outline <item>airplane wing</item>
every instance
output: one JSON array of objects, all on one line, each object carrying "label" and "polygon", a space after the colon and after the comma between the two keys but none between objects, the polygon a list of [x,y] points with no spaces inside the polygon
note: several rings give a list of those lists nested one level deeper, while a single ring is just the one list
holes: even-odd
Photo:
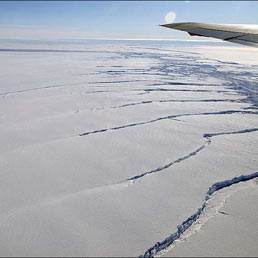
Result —
[{"label": "airplane wing", "polygon": [[192,36],[198,36],[211,37],[235,43],[251,46],[258,47],[258,25],[245,25],[213,24],[199,23],[191,22],[187,22],[185,23],[174,23],[161,25],[161,26],[169,28],[188,32]]}]

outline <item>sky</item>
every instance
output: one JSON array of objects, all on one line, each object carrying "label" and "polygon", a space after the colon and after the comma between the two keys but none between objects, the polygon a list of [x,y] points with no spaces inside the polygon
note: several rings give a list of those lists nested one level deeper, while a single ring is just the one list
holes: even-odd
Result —
[{"label": "sky", "polygon": [[189,38],[186,33],[180,32],[157,26],[168,22],[197,22],[216,23],[239,24],[258,24],[258,2],[254,1],[189,1],[181,1],[0,1],[0,38],[5,39],[69,39],[92,38],[127,39],[182,39]]}]

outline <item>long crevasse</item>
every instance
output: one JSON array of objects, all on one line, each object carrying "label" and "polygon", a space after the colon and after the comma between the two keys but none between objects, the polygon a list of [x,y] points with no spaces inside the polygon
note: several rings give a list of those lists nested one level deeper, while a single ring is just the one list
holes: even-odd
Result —
[{"label": "long crevasse", "polygon": [[189,217],[181,224],[177,226],[177,231],[169,236],[161,242],[157,242],[154,246],[151,247],[142,255],[139,257],[153,257],[162,251],[166,249],[186,231],[200,216],[204,210],[207,205],[207,201],[209,200],[213,193],[226,187],[228,187],[234,184],[235,184],[253,179],[258,177],[258,172],[257,172],[247,175],[242,175],[238,177],[234,177],[233,179],[223,181],[215,183],[210,187],[209,188],[206,194],[204,203],[202,205],[197,211],[196,213]]}]

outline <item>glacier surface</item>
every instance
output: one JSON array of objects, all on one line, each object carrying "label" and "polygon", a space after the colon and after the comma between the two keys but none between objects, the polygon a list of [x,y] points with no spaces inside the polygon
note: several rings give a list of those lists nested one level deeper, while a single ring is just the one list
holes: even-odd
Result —
[{"label": "glacier surface", "polygon": [[138,256],[144,254],[148,249],[177,231],[179,226],[199,209],[205,201],[207,189],[213,186],[208,194],[243,175],[252,175],[257,171],[258,159],[257,80],[258,76],[257,63],[258,52],[248,48],[216,46],[181,45],[140,42],[60,42],[53,44],[17,42],[0,43],[1,82],[0,91],[0,218],[1,256]]}]

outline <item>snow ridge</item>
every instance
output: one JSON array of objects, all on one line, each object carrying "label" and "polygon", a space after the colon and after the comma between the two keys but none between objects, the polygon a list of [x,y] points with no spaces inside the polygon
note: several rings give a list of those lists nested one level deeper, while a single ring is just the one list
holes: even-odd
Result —
[{"label": "snow ridge", "polygon": [[213,193],[217,191],[230,186],[237,183],[247,181],[258,177],[258,172],[254,172],[254,173],[247,175],[242,175],[238,177],[234,177],[233,179],[218,182],[212,185],[208,190],[205,197],[205,201],[202,205],[198,210],[198,211],[188,218],[180,225],[177,226],[177,232],[174,233],[169,236],[164,240],[161,242],[157,242],[154,246],[150,248],[142,255],[139,257],[153,257],[158,254],[162,251],[166,249],[187,230],[199,217],[206,207],[207,205],[207,200],[209,200]]}]

